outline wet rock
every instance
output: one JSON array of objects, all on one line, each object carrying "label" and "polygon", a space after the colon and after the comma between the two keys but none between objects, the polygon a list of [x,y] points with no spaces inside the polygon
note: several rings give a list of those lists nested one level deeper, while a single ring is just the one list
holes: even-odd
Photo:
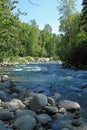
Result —
[{"label": "wet rock", "polygon": [[73,119],[72,121],[72,125],[76,126],[80,126],[82,124],[83,120],[82,118],[77,118],[79,119]]},{"label": "wet rock", "polygon": [[36,113],[35,112],[31,110],[27,110],[26,108],[26,110],[22,110],[18,109],[15,113],[16,117],[21,117],[22,116],[29,115],[33,117],[36,117]]},{"label": "wet rock", "polygon": [[64,130],[69,130],[71,129],[65,128],[61,129]]},{"label": "wet rock", "polygon": [[12,93],[17,93],[18,94],[22,92],[23,90],[24,89],[20,86],[14,86],[16,87],[12,87],[11,90]]},{"label": "wet rock", "polygon": [[19,109],[19,105],[17,103],[9,102],[3,102],[2,105],[3,108],[6,108],[10,110],[10,111],[14,111],[18,109]]},{"label": "wet rock", "polygon": [[33,130],[36,125],[36,120],[31,116],[24,116],[20,117],[16,120],[14,124],[14,128],[22,130]]},{"label": "wet rock", "polygon": [[43,109],[46,105],[47,103],[47,97],[43,94],[37,94],[37,95],[33,97],[33,98],[29,104],[30,109],[36,111]]},{"label": "wet rock", "polygon": [[46,112],[50,114],[54,114],[58,113],[58,109],[55,107],[45,106],[45,108]]},{"label": "wet rock", "polygon": [[51,106],[55,106],[55,104],[56,104],[54,99],[50,97],[49,98],[48,96],[47,101]]},{"label": "wet rock", "polygon": [[58,112],[62,114],[66,114],[66,109],[64,108],[59,108],[59,111]]},{"label": "wet rock", "polygon": [[0,84],[0,88],[3,90],[7,88],[13,87],[15,85],[13,83],[9,81],[4,81],[6,82],[1,82]]},{"label": "wet rock", "polygon": [[12,130],[8,128],[7,128],[3,125],[0,124],[0,130]]},{"label": "wet rock", "polygon": [[87,84],[83,85],[79,88],[83,89],[87,88]]},{"label": "wet rock", "polygon": [[80,105],[76,102],[75,102],[68,100],[64,100],[60,102],[60,106],[65,108],[66,110],[71,112],[75,112],[75,110],[80,110],[81,109]]},{"label": "wet rock", "polygon": [[0,107],[2,107],[2,101],[0,99]]},{"label": "wet rock", "polygon": [[10,79],[8,75],[1,75],[1,82],[10,81]]},{"label": "wet rock", "polygon": [[18,94],[17,93],[13,93],[11,94],[7,97],[6,101],[9,101],[13,99],[18,97]]},{"label": "wet rock", "polygon": [[62,121],[61,123],[63,128],[66,128],[70,130],[87,130],[87,123],[85,122],[81,122],[83,123],[79,126],[76,126],[72,125],[72,121],[70,120],[65,120],[67,121]]},{"label": "wet rock", "polygon": [[59,93],[55,93],[53,97],[56,102],[59,102],[62,98],[63,100],[63,96]]},{"label": "wet rock", "polygon": [[25,107],[25,106],[22,102],[21,100],[17,99],[13,99],[12,98],[11,103],[14,103],[18,105],[20,107],[18,108],[24,109]]},{"label": "wet rock", "polygon": [[38,115],[37,116],[37,121],[43,125],[44,125],[52,121],[51,117],[49,115],[45,114],[40,114]]},{"label": "wet rock", "polygon": [[8,120],[12,118],[12,113],[7,109],[0,109],[0,120]]},{"label": "wet rock", "polygon": [[0,91],[0,99],[3,101],[5,101],[7,97],[7,95],[4,91]]}]

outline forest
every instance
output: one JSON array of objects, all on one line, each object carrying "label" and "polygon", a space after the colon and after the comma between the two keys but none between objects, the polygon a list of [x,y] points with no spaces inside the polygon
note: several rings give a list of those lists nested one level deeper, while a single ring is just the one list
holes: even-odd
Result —
[{"label": "forest", "polygon": [[52,28],[48,23],[44,25],[44,26],[43,30],[40,30],[37,24],[35,19],[30,20],[30,23],[25,23],[20,21],[19,16],[22,13],[19,11],[15,13],[14,12],[18,3],[18,1],[16,0],[2,0],[4,1],[0,1],[0,62],[3,62],[3,60],[8,58],[12,59],[14,57],[29,57],[27,56],[36,57],[51,57],[55,60],[60,60],[64,62],[64,63],[68,63],[74,65],[76,68],[80,65],[87,65],[87,3],[82,5],[83,7],[82,11],[78,12],[76,9],[75,0],[58,0],[57,10],[60,15],[58,19],[60,22],[59,31],[60,31],[59,35],[52,33]]}]

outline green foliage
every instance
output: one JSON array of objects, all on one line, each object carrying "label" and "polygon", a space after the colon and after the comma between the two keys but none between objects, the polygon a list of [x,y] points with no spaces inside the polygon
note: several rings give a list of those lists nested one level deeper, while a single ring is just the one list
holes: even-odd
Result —
[{"label": "green foliage", "polygon": [[85,5],[84,5],[82,10],[81,17],[81,30],[84,30],[87,34],[87,4]]},{"label": "green foliage", "polygon": [[57,36],[53,34],[52,33],[52,29],[50,25],[48,24],[46,24],[43,30],[39,30],[38,25],[37,25],[35,20],[34,19],[30,21],[30,25],[29,23],[22,23],[19,19],[19,14],[15,15],[14,13],[13,15],[13,11],[16,7],[16,3],[17,5],[18,1],[10,0],[2,0],[4,1],[0,1],[0,62],[4,61],[2,60],[4,59],[8,59],[9,62],[13,61],[11,62],[17,61],[17,59],[18,57],[22,57],[22,59],[18,59],[21,63],[24,60],[23,57],[26,57],[26,60],[31,61],[31,56],[36,57],[52,57],[56,56],[56,54]]},{"label": "green foliage", "polygon": [[60,23],[60,31],[64,33],[61,36],[60,34],[58,45],[57,53],[62,61],[73,65],[77,67],[80,65],[87,65],[87,59],[86,61],[87,53],[87,5],[84,5],[83,9],[81,14],[77,12],[76,13],[74,9],[75,7],[75,0],[60,0],[61,4],[59,4],[58,8],[60,15],[60,19],[59,17]]},{"label": "green foliage", "polygon": [[0,53],[0,62],[3,62],[3,57]]},{"label": "green foliage", "polygon": [[29,62],[31,62],[32,61],[32,57],[30,56],[26,56],[25,59]]}]

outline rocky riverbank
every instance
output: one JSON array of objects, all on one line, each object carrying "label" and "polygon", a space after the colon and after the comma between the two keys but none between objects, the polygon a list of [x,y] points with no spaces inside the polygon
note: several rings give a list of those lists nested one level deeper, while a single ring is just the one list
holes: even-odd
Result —
[{"label": "rocky riverbank", "polygon": [[52,129],[56,130],[56,129],[52,127],[53,120],[57,118],[62,119],[58,124],[60,124],[60,128],[58,130],[87,130],[87,123],[83,121],[81,114],[81,109],[80,105],[76,102],[70,101],[71,100],[66,100],[63,98],[62,98],[61,94],[57,93],[55,93],[52,97],[48,97],[42,93],[34,93],[29,91],[29,90],[21,88],[21,86],[17,86],[17,85],[13,83],[7,75],[1,75],[0,78],[0,130],[52,130]]},{"label": "rocky riverbank", "polygon": [[17,57],[19,58],[14,58],[11,60],[8,59],[0,63],[0,67],[7,66],[11,66],[20,64],[24,64],[35,63],[50,62],[51,61],[52,63],[53,59],[52,58],[48,58],[40,57],[42,58],[36,57]]}]

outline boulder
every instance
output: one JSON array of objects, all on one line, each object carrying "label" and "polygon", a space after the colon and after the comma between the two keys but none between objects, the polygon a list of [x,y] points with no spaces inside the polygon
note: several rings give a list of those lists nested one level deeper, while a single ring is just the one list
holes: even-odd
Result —
[{"label": "boulder", "polygon": [[7,128],[3,125],[0,124],[0,130],[12,130],[8,128]]},{"label": "boulder", "polygon": [[77,111],[75,110],[80,110],[81,109],[80,105],[76,102],[75,102],[68,100],[64,100],[60,102],[60,106],[65,108],[67,111],[72,112],[70,113]]},{"label": "boulder", "polygon": [[3,101],[5,101],[7,97],[7,95],[4,91],[0,91],[0,99]]},{"label": "boulder", "polygon": [[6,100],[7,101],[11,101],[13,99],[18,97],[18,94],[16,93],[11,93],[13,94],[9,94]]},{"label": "boulder", "polygon": [[18,108],[24,109],[25,107],[25,106],[22,102],[21,100],[17,99],[13,99],[12,98],[11,103],[15,103],[20,107]]},{"label": "boulder", "polygon": [[0,107],[2,107],[2,101],[0,99]]},{"label": "boulder", "polygon": [[9,102],[3,102],[2,105],[3,108],[6,108],[10,110],[10,111],[14,111],[18,109],[19,109],[19,105],[17,103]]},{"label": "boulder", "polygon": [[6,82],[1,82],[0,85],[0,87],[2,90],[8,88],[13,87],[15,85],[13,83],[9,81],[4,81]]},{"label": "boulder", "polygon": [[24,89],[20,86],[16,86],[11,88],[11,92],[14,93],[20,94],[23,90]]},{"label": "boulder", "polygon": [[24,115],[29,115],[33,117],[36,117],[36,113],[34,111],[26,109],[27,110],[22,110],[18,109],[18,111],[17,109],[15,113],[16,117],[26,116]]},{"label": "boulder", "polygon": [[37,95],[33,97],[33,98],[29,104],[30,109],[34,111],[37,111],[42,109],[46,106],[47,102],[47,97],[43,94],[37,94]]},{"label": "boulder", "polygon": [[31,116],[21,116],[23,117],[19,117],[14,123],[14,128],[22,130],[33,130],[36,125],[36,120]]},{"label": "boulder", "polygon": [[69,130],[71,129],[65,128],[61,129],[64,130]]},{"label": "boulder", "polygon": [[72,125],[76,126],[80,126],[82,124],[83,120],[81,117],[77,119],[73,119],[72,121]]},{"label": "boulder", "polygon": [[65,120],[67,121],[62,121],[61,124],[64,130],[64,128],[68,128],[65,130],[87,130],[87,123],[83,121],[81,125],[80,126],[76,126],[72,125],[72,120]]},{"label": "boulder", "polygon": [[50,97],[47,98],[48,103],[52,106],[56,106],[54,105],[56,104],[54,99]]},{"label": "boulder", "polygon": [[37,121],[43,125],[47,124],[52,121],[51,117],[49,115],[45,114],[40,114],[38,115],[37,116]]},{"label": "boulder", "polygon": [[0,120],[8,120],[12,118],[12,113],[7,109],[0,109]]},{"label": "boulder", "polygon": [[54,114],[58,113],[58,109],[55,107],[45,106],[45,108],[46,112],[50,114]]},{"label": "boulder", "polygon": [[1,75],[1,82],[10,81],[10,79],[8,75]]}]

